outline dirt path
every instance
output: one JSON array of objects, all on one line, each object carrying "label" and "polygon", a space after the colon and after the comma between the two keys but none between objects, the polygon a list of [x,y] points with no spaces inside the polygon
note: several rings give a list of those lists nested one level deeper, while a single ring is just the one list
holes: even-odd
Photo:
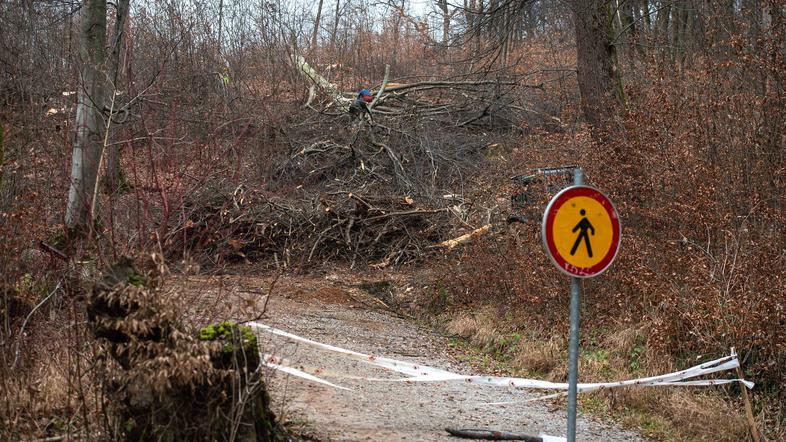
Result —
[{"label": "dirt path", "polygon": [[[410,384],[395,382],[370,382],[356,377],[397,378],[403,376],[328,352],[263,333],[259,336],[263,350],[307,368],[318,368],[322,378],[352,390],[342,390],[275,372],[271,373],[270,386],[276,412],[290,421],[304,422],[304,434],[319,441],[425,441],[460,440],[447,436],[444,427],[481,428],[557,436],[565,435],[566,415],[564,410],[550,411],[546,402],[493,406],[485,404],[497,401],[519,400],[535,396],[530,391],[456,383],[432,383]],[[375,303],[366,292],[331,279],[281,281],[261,322],[324,343],[364,353],[408,361],[465,374],[481,374],[456,359],[447,339],[406,319],[370,307]],[[578,422],[579,440],[616,441],[643,440],[638,436],[580,416]],[[270,281],[245,277],[223,277],[224,287],[241,287],[247,291],[265,292]]]}]

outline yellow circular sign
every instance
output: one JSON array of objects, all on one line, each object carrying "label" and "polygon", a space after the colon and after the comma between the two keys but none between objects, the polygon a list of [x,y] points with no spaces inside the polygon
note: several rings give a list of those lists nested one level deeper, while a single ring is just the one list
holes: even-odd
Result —
[{"label": "yellow circular sign", "polygon": [[599,263],[608,252],[612,244],[613,232],[611,219],[604,207],[597,201],[591,198],[583,196],[578,196],[569,200],[556,212],[554,220],[554,241],[557,249],[567,262],[579,268],[591,267]]},{"label": "yellow circular sign", "polygon": [[544,216],[543,233],[544,244],[556,266],[561,270],[573,276],[584,277],[594,276],[602,272],[611,264],[618,250],[620,235],[620,224],[616,211],[608,198],[597,190],[588,186],[574,186],[559,193],[550,203]]}]

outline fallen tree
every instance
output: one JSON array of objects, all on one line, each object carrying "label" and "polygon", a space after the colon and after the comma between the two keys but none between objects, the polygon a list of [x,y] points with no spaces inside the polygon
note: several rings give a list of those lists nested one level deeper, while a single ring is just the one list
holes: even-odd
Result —
[{"label": "fallen tree", "polygon": [[[562,123],[559,119],[537,112],[521,104],[522,90],[544,91],[544,83],[528,84],[524,82],[525,77],[512,75],[491,79],[478,75],[471,75],[423,81],[407,82],[390,78],[390,68],[386,66],[384,78],[381,84],[375,88],[375,98],[368,108],[381,115],[401,117],[416,114],[422,117],[433,117],[437,116],[452,117],[452,124],[459,127],[472,124],[481,125],[491,122],[501,127],[517,127],[517,121],[536,115]],[[331,100],[322,112],[335,105],[341,113],[348,112],[349,106],[357,92],[341,92],[338,86],[324,77],[300,55],[294,54],[289,57],[294,67],[313,85],[310,91],[308,101],[309,105],[313,102],[315,85]]]}]

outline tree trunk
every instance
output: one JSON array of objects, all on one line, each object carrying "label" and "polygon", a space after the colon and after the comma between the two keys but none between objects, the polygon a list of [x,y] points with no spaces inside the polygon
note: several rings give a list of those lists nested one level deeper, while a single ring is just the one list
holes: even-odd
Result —
[{"label": "tree trunk", "polygon": [[[782,8],[782,4],[775,0],[769,0],[762,11],[763,23],[766,27],[767,38],[772,42],[769,46],[766,56],[771,66],[768,73],[770,78],[768,90],[765,94],[764,109],[764,114],[768,116],[764,133],[766,142],[764,148],[770,164],[775,165],[782,165],[786,156],[786,122],[782,111],[786,106],[786,91],[783,86],[786,82],[786,59],[783,54],[782,36],[786,33],[786,15]],[[772,173],[772,178],[773,185],[777,180],[778,173]]]},{"label": "tree trunk", "polygon": [[323,4],[323,0],[319,0],[317,12],[311,42],[311,47],[313,51],[316,47],[317,43],[317,39],[320,25]]},{"label": "tree trunk", "polygon": [[675,14],[673,31],[674,37],[674,49],[676,54],[675,59],[681,69],[684,66],[690,41],[691,33],[691,4],[683,0]]},{"label": "tree trunk", "polygon": [[2,192],[3,184],[3,177],[4,155],[5,151],[4,144],[4,126],[2,122],[0,122],[0,193]]},{"label": "tree trunk", "polygon": [[483,29],[483,25],[484,21],[482,18],[484,17],[484,0],[477,0],[477,16],[475,20],[476,31],[474,35],[475,37],[475,44],[473,56],[477,57],[480,52],[481,46],[481,41]]},{"label": "tree trunk", "polygon": [[464,0],[463,4],[463,8],[466,24],[466,28],[467,34],[471,36],[474,31],[475,4],[475,0],[471,0],[468,4],[467,0]]},{"label": "tree trunk", "polygon": [[71,180],[65,219],[66,225],[70,230],[86,228],[92,220],[95,209],[93,203],[102,148],[102,113],[104,106],[105,75],[102,71],[106,56],[105,51],[106,29],[106,0],[85,0],[82,9],[80,40],[80,54],[82,66],[75,123],[75,137],[72,160]]},{"label": "tree trunk", "polygon": [[[117,5],[114,35],[112,43],[109,64],[109,78],[111,82],[112,93],[118,90],[118,77],[120,69],[120,63],[123,41],[129,9],[130,0],[118,0]],[[108,190],[115,191],[121,182],[120,155],[120,144],[116,143],[108,147],[108,157],[106,183]]]},{"label": "tree trunk", "polygon": [[652,29],[651,17],[650,12],[649,0],[641,0],[641,5],[640,14],[644,14],[643,15],[644,26],[649,33]]},{"label": "tree trunk", "polygon": [[401,22],[402,16],[405,6],[405,1],[401,0],[399,7],[400,11],[395,12],[394,29],[393,38],[394,40],[393,45],[393,49],[390,64],[394,66],[394,69],[397,65],[398,54],[400,43],[400,36]]},{"label": "tree trunk", "polygon": [[637,42],[640,23],[636,14],[636,5],[629,2],[625,2],[617,1],[617,11],[621,27],[616,31],[615,34],[624,32],[628,50],[627,56],[632,66],[637,48]]},{"label": "tree trunk", "polygon": [[308,64],[302,56],[298,55],[292,55],[291,60],[296,67],[310,80],[321,88],[325,93],[329,94],[339,108],[344,112],[349,112],[349,106],[352,100],[342,97],[336,85],[327,80]]},{"label": "tree trunk", "polygon": [[218,31],[218,52],[220,55],[222,51],[223,27],[223,23],[224,1],[220,0],[219,4]]},{"label": "tree trunk", "polygon": [[447,46],[449,42],[450,22],[450,17],[448,1],[446,0],[438,0],[437,5],[442,13],[442,45]]},{"label": "tree trunk", "polygon": [[611,43],[613,29],[611,5],[603,0],[573,0],[573,8],[576,31],[577,55],[577,76],[581,98],[582,110],[586,120],[591,125],[593,137],[601,142],[609,127],[610,120],[620,103],[625,103],[621,77],[617,64],[617,56],[615,48]]},{"label": "tree trunk", "polygon": [[339,24],[340,16],[340,0],[336,0],[336,4],[335,11],[333,28],[331,34],[331,49],[335,49],[338,28]]},{"label": "tree trunk", "polygon": [[489,40],[494,41],[497,37],[497,33],[498,17],[496,13],[498,6],[498,2],[501,0],[489,0],[488,7],[487,24],[487,28],[486,30],[488,34]]},{"label": "tree trunk", "polygon": [[[661,1],[658,5],[659,7],[656,24],[659,42],[660,40],[664,46],[668,46],[670,41],[669,33],[671,10],[671,3]],[[670,51],[668,48],[662,51],[663,62],[665,62]]]}]

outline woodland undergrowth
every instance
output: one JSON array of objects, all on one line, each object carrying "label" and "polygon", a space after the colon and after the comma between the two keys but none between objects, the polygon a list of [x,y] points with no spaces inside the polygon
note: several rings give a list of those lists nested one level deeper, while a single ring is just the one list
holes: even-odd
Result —
[{"label": "woodland undergrowth", "polygon": [[[746,376],[757,384],[752,393],[757,424],[772,441],[784,438],[784,394],[786,358],[786,252],[784,248],[784,159],[777,146],[782,146],[783,117],[768,110],[756,93],[742,91],[736,82],[751,66],[721,65],[704,61],[685,69],[677,79],[658,69],[636,73],[642,80],[627,84],[628,108],[608,142],[596,143],[584,129],[573,130],[560,134],[538,134],[503,151],[491,167],[499,183],[513,171],[577,163],[585,169],[587,183],[603,190],[615,203],[622,219],[623,236],[620,254],[606,274],[583,282],[581,377],[587,382],[661,374],[737,350]],[[510,368],[562,381],[566,380],[569,280],[545,257],[540,240],[540,215],[553,192],[571,183],[570,176],[557,176],[526,186],[508,183],[508,195],[527,195],[527,208],[499,200],[525,219],[473,244],[443,261],[439,279],[426,299],[432,312],[448,312],[446,329],[504,361]],[[663,440],[686,439],[740,440],[749,437],[738,385],[707,391],[666,391],[636,390],[587,396],[584,406],[620,418]],[[768,132],[773,118],[779,121],[780,132]]]},{"label": "woodland undergrowth", "polygon": [[[588,183],[605,191],[622,215],[623,239],[619,256],[607,274],[584,283],[582,381],[657,374],[726,354],[735,346],[747,376],[758,384],[752,393],[757,424],[773,440],[784,439],[786,376],[786,202],[784,62],[777,38],[748,46],[734,39],[723,57],[698,51],[679,60],[656,51],[628,56],[623,71],[627,101],[602,140],[594,139],[581,117],[574,69],[543,69],[574,64],[574,51],[562,36],[548,43],[522,43],[506,56],[515,62],[497,69],[498,57],[482,60],[481,44],[450,52],[408,36],[392,63],[374,49],[391,42],[370,32],[347,47],[306,52],[314,67],[350,97],[361,87],[379,87],[388,64],[396,84],[430,83],[390,96],[371,124],[341,113],[328,93],[307,99],[311,84],[287,61],[291,46],[275,42],[222,57],[181,20],[166,20],[180,40],[152,32],[132,38],[134,61],[121,74],[128,119],[110,123],[109,145],[121,145],[122,186],[100,188],[94,226],[76,242],[62,223],[73,142],[74,92],[79,84],[72,55],[68,67],[25,71],[1,86],[0,211],[1,438],[50,437],[106,438],[112,428],[96,362],[102,348],[87,327],[87,295],[104,270],[123,256],[164,255],[174,272],[221,273],[251,263],[280,272],[304,273],[340,265],[362,270],[427,268],[437,275],[419,301],[451,331],[502,359],[512,369],[565,380],[568,280],[552,266],[541,249],[538,218],[550,196],[569,181],[559,176],[524,187],[509,179],[538,167],[577,164],[585,169]],[[662,439],[739,439],[745,436],[738,386],[700,390],[638,390],[584,398],[586,409],[621,417]],[[492,231],[449,253],[434,245],[490,223]],[[153,13],[137,17],[140,28],[158,29]],[[51,53],[67,52],[60,38],[43,41]],[[523,215],[524,223],[506,224],[510,214]],[[510,197],[527,194],[524,206]]]}]

